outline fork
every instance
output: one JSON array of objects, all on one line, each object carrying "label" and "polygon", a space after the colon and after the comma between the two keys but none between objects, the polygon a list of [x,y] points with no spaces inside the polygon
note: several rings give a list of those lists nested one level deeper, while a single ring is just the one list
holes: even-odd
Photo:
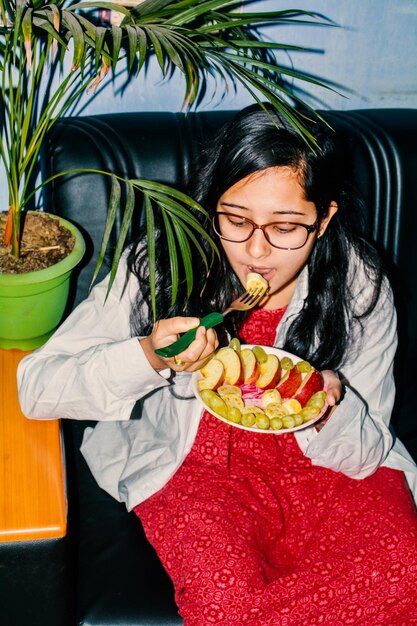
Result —
[{"label": "fork", "polygon": [[207,329],[211,328],[223,322],[226,315],[233,311],[244,311],[253,308],[266,294],[268,290],[263,287],[259,287],[255,289],[246,291],[239,297],[233,301],[222,313],[213,312],[200,319],[200,325],[185,332],[178,340],[167,346],[162,348],[156,349],[155,353],[163,357],[167,358],[175,356],[187,348],[195,338],[198,327],[203,326]]}]

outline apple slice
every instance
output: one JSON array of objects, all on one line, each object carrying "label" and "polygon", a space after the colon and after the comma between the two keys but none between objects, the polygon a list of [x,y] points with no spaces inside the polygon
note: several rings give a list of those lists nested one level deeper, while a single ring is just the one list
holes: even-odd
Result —
[{"label": "apple slice", "polygon": [[297,367],[293,367],[287,371],[277,386],[277,388],[283,398],[289,398],[293,397],[299,388],[302,383],[302,375]]},{"label": "apple slice", "polygon": [[199,370],[203,376],[203,378],[199,380],[197,384],[199,391],[206,389],[216,390],[220,386],[224,379],[224,367],[222,362],[216,358],[212,358]]},{"label": "apple slice", "polygon": [[272,354],[268,354],[266,362],[259,364],[259,376],[256,382],[256,387],[263,389],[269,389],[275,387],[280,377],[281,373],[280,361],[277,356]]},{"label": "apple slice", "polygon": [[258,377],[259,373],[259,369],[258,362],[255,355],[251,349],[243,349],[240,353],[240,357],[242,362],[243,370],[243,382],[246,384],[251,384],[255,383]]},{"label": "apple slice", "polygon": [[322,374],[318,370],[314,369],[306,375],[297,391],[294,395],[294,398],[298,400],[303,408],[311,397],[311,396],[317,392],[322,390],[324,386],[324,382]]},{"label": "apple slice", "polygon": [[216,358],[223,364],[224,370],[224,380],[231,385],[240,385],[243,381],[243,368],[241,360],[238,353],[232,348],[226,347],[220,349],[216,354]]}]

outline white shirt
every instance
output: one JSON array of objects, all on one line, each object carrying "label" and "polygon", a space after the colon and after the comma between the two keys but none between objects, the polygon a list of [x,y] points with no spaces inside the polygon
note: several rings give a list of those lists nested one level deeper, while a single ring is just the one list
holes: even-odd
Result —
[{"label": "white shirt", "polygon": [[[131,337],[129,323],[130,310],[138,289],[137,279],[131,275],[125,286],[126,260],[122,257],[115,281],[106,302],[107,278],[95,287],[88,298],[76,308],[46,344],[23,359],[18,368],[19,397],[23,412],[28,418],[43,419],[65,418],[100,421],[94,428],[86,428],[81,450],[99,485],[118,500],[124,502],[129,510],[162,488],[180,466],[193,445],[203,410],[191,389],[191,374],[177,374],[168,381],[171,371],[155,372],[144,354],[137,337]],[[394,401],[393,361],[397,345],[396,316],[390,289],[385,287],[372,314],[365,319],[363,335],[358,324],[350,320],[352,342],[349,354],[340,372],[346,384],[345,396],[320,433],[312,426],[295,433],[300,448],[313,464],[339,471],[355,479],[366,478],[381,465],[403,471],[417,502],[417,467],[401,442],[393,436],[389,424]],[[294,295],[278,328],[275,345],[282,348],[288,327],[302,307],[308,288],[308,272],[306,267],[300,275]],[[359,308],[366,295],[368,280],[362,267],[353,267],[355,298],[355,306]],[[140,397],[144,400],[141,419],[129,420],[133,407]]]}]

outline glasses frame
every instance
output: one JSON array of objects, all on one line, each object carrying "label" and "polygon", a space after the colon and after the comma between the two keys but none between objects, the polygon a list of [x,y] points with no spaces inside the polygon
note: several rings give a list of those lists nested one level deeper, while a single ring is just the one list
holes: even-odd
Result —
[{"label": "glasses frame", "polygon": [[[247,218],[240,215],[224,212],[216,212],[212,219],[212,227],[219,238],[232,243],[243,243],[249,240],[257,229],[262,230],[266,240],[271,246],[277,249],[288,250],[296,250],[305,246],[311,233],[317,230],[319,226],[319,221],[318,219],[311,225],[304,224],[296,222],[285,221],[280,221],[259,225]],[[301,226],[306,229],[307,233],[305,242],[301,245],[296,247],[288,247],[276,246],[271,242],[265,229],[269,226],[276,224],[283,224],[297,226]],[[218,232],[216,228],[216,217],[219,215],[225,215],[231,217],[236,217],[244,220],[252,225],[252,232],[244,239],[237,241],[225,237]]]}]

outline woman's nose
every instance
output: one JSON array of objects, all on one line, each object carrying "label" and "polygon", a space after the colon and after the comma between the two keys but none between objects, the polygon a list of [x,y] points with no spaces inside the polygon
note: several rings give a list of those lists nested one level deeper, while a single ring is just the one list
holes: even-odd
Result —
[{"label": "woman's nose", "polygon": [[271,247],[265,236],[263,231],[260,229],[255,229],[251,237],[247,242],[247,252],[254,258],[258,259],[269,255]]}]

